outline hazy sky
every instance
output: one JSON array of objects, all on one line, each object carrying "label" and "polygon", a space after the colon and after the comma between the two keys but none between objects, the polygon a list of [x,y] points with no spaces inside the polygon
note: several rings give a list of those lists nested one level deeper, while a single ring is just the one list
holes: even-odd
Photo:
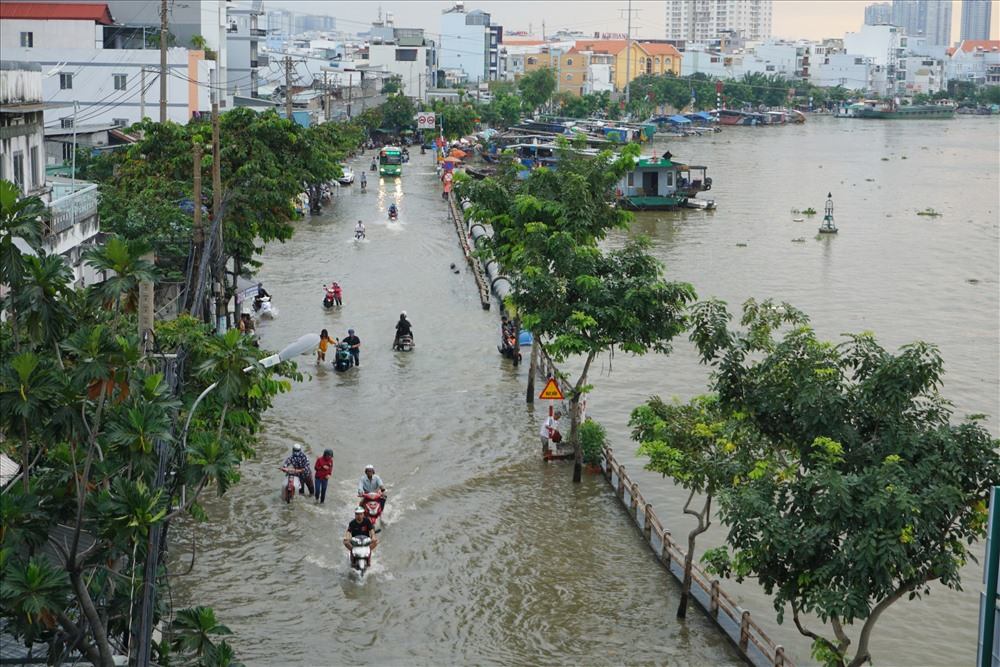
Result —
[{"label": "hazy sky", "polygon": [[[626,0],[611,1],[595,0],[465,0],[466,9],[478,8],[491,13],[493,20],[508,30],[533,30],[539,33],[544,20],[547,33],[562,28],[589,32],[597,31],[626,32],[625,15]],[[451,0],[388,0],[384,1],[334,0],[265,0],[265,8],[283,8],[298,12],[337,16],[339,29],[350,31],[361,29],[377,17],[379,7],[395,16],[397,27],[422,27],[433,34],[440,30],[440,12],[454,5]],[[863,21],[864,9],[873,0],[773,0],[773,32],[776,37],[817,39],[827,37],[842,37],[845,32],[858,30]],[[661,39],[664,31],[664,2],[655,0],[632,0],[632,8],[638,11],[633,20],[633,36]],[[991,35],[995,40],[1000,33],[1000,0],[993,0]],[[952,41],[958,40],[961,10],[961,0],[953,0],[953,20]]]}]

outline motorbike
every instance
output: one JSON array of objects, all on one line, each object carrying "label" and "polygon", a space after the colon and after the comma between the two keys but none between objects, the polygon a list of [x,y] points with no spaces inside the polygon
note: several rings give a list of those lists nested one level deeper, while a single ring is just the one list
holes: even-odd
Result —
[{"label": "motorbike", "polygon": [[306,491],[302,480],[298,474],[292,471],[292,468],[282,467],[280,468],[286,475],[285,483],[282,488],[282,498],[286,503],[290,503],[295,494],[297,489],[300,494],[304,494]]},{"label": "motorbike", "polygon": [[326,287],[323,302],[323,307],[328,310],[334,307],[337,303],[336,295],[335,291]]},{"label": "motorbike", "polygon": [[513,365],[517,366],[520,362],[522,357],[518,340],[516,334],[511,330],[502,332],[501,343],[498,347],[500,354],[512,361]]},{"label": "motorbike", "polygon": [[390,208],[388,212],[388,217],[390,221],[394,221],[398,219],[398,209],[392,208]]},{"label": "motorbike", "polygon": [[361,500],[361,506],[365,509],[366,515],[370,520],[373,526],[377,527],[379,519],[383,511],[383,506],[380,501],[383,497],[382,491],[376,491],[363,494]]},{"label": "motorbike", "polygon": [[273,319],[277,314],[276,310],[272,305],[270,296],[266,296],[255,300],[254,305],[254,309],[259,319],[260,318],[264,318]]},{"label": "motorbike", "polygon": [[335,352],[333,365],[335,370],[340,371],[345,371],[351,368],[353,364],[353,359],[350,352],[350,346],[344,342],[338,344]]},{"label": "motorbike", "polygon": [[396,338],[393,345],[393,349],[396,351],[411,351],[414,346],[413,338],[411,334],[405,334]]},{"label": "motorbike", "polygon": [[366,236],[365,230],[361,229],[356,229],[355,232],[355,241],[357,241],[364,240]]},{"label": "motorbike", "polygon": [[351,551],[350,555],[351,561],[351,567],[358,572],[360,576],[364,576],[366,570],[370,568],[371,562],[371,537],[360,535],[351,538]]},{"label": "motorbike", "polygon": [[365,193],[367,185],[367,180],[363,179],[360,183],[360,190]]}]

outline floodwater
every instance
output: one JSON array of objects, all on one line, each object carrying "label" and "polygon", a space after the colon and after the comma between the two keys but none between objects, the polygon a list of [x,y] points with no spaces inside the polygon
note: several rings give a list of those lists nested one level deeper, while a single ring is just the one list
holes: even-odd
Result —
[{"label": "floodwater", "polygon": [[[660,567],[599,476],[588,476],[582,485],[570,484],[571,468],[542,464],[536,433],[546,405],[525,406],[525,366],[515,369],[497,353],[499,326],[497,311],[483,311],[444,204],[430,156],[416,150],[401,179],[369,178],[368,193],[345,187],[323,216],[299,222],[293,240],[268,247],[260,275],[272,295],[279,317],[260,326],[264,346],[276,349],[306,333],[326,329],[339,338],[353,327],[362,341],[360,367],[340,374],[303,356],[299,364],[312,378],[279,398],[267,417],[257,459],[242,466],[242,481],[222,499],[206,499],[212,523],[173,531],[173,572],[187,569],[191,548],[198,553],[192,573],[174,582],[174,605],[209,604],[236,635],[230,641],[248,665],[591,664],[741,664],[729,642],[699,613],[680,624],[674,619],[678,589],[671,577]],[[356,504],[356,484],[366,463],[373,464],[390,489],[380,546],[363,583],[351,573],[341,538]],[[325,505],[299,497],[287,506],[278,499],[283,477],[277,468],[294,443],[302,443],[312,460],[327,446],[335,451],[335,469]],[[414,324],[415,349],[408,353],[390,351],[395,321],[404,308]],[[322,309],[323,285],[333,279],[344,287],[344,308],[330,312]],[[352,229],[359,218],[367,225],[367,240],[355,243]],[[388,223],[386,209],[395,200],[400,208],[400,221]],[[356,172],[366,168],[369,153],[351,163]]]},{"label": "floodwater", "polygon": [[[198,556],[192,574],[174,583],[174,605],[209,604],[236,634],[232,641],[247,664],[609,664],[738,665],[738,656],[697,610],[683,623],[676,622],[677,587],[655,560],[601,479],[585,475],[583,485],[571,485],[569,465],[539,463],[536,434],[545,405],[524,405],[525,367],[514,369],[496,353],[497,312],[483,312],[441,201],[429,157],[416,151],[401,180],[370,181],[368,194],[349,187],[320,218],[300,222],[291,242],[269,246],[261,273],[280,315],[260,328],[270,349],[324,327],[340,337],[353,326],[362,340],[361,367],[340,375],[301,359],[312,378],[278,399],[267,420],[257,460],[243,465],[243,481],[223,499],[208,501],[211,524],[173,532],[174,570],[184,567],[194,542]],[[649,236],[671,279],[692,282],[702,297],[717,296],[737,308],[746,297],[785,299],[809,313],[819,333],[832,339],[847,331],[872,330],[889,349],[919,338],[939,344],[947,366],[943,394],[955,403],[957,414],[988,412],[994,434],[1000,417],[998,314],[998,126],[989,117],[899,123],[812,118],[803,126],[743,128],[661,144],[683,161],[708,165],[718,210],[641,214],[629,233]],[[628,412],[652,394],[684,399],[705,391],[707,374],[685,342],[670,356],[604,358],[593,372],[589,414],[607,425],[614,449],[666,525],[681,539],[689,528],[680,511],[686,496],[657,475],[643,472],[627,430]],[[872,655],[878,665],[954,665],[974,662],[981,567],[971,563],[964,569],[964,593],[933,586],[928,599],[894,604],[876,626]],[[364,583],[352,578],[340,537],[353,509],[356,481],[365,463],[373,463],[390,488],[382,546]],[[279,502],[279,463],[297,441],[313,456],[329,445],[336,453],[336,467],[326,505]],[[755,585],[727,582],[723,586],[802,664],[809,664],[809,646],[790,623],[778,626],[770,600]],[[413,321],[417,348],[409,354],[390,352],[393,323],[403,308]],[[839,235],[819,239],[816,234],[827,192],[832,192]],[[323,312],[322,284],[336,279],[345,286],[343,310]],[[700,540],[699,551],[725,541],[717,526]],[[352,241],[352,226],[361,217],[369,229],[366,243]],[[400,223],[387,224],[385,210],[391,200],[400,205]],[[790,213],[810,206],[821,212],[815,218]],[[916,216],[929,206],[941,217]]]}]

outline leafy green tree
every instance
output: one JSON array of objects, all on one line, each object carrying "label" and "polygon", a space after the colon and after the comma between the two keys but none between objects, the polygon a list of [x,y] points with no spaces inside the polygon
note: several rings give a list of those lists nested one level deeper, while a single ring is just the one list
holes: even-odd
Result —
[{"label": "leafy green tree", "polygon": [[387,95],[393,95],[399,93],[401,90],[401,82],[399,78],[392,78],[385,82],[383,86],[382,92]]},{"label": "leafy green tree", "polygon": [[172,649],[180,655],[193,654],[197,659],[212,653],[217,648],[212,637],[222,637],[232,635],[231,630],[226,626],[218,622],[213,609],[204,606],[200,606],[178,611],[170,627]]},{"label": "leafy green tree", "polygon": [[[774,455],[719,492],[720,518],[729,527],[728,546],[705,553],[714,570],[741,579],[753,576],[773,598],[780,622],[787,606],[798,631],[813,640],[813,658],[825,664],[859,666],[871,660],[870,641],[877,620],[897,600],[927,595],[934,580],[950,588],[960,587],[960,569],[970,556],[967,545],[984,535],[989,488],[1000,476],[999,442],[973,416],[953,425],[951,405],[938,394],[944,363],[935,347],[918,341],[890,354],[868,333],[851,335],[839,345],[819,340],[794,312],[778,305],[750,302],[744,307],[744,332],[729,332],[726,308],[720,303],[701,304],[694,315],[693,337],[707,362],[717,367],[713,382],[722,406],[745,415],[745,426],[772,444]],[[832,635],[807,628],[801,614],[811,613],[832,629]],[[773,330],[799,319],[777,343],[772,337]],[[853,655],[848,629],[860,623]]]},{"label": "leafy green tree", "polygon": [[382,107],[382,118],[384,126],[393,130],[398,133],[404,130],[411,129],[415,127],[414,117],[416,113],[416,109],[410,99],[404,95],[400,94],[396,94],[389,97],[386,102]]},{"label": "leafy green tree", "polygon": [[542,68],[523,75],[517,82],[517,86],[527,110],[532,113],[549,101],[556,89],[557,85],[554,71],[550,68]]},{"label": "leafy green tree", "polygon": [[130,305],[135,303],[139,284],[143,281],[155,281],[157,277],[155,266],[142,257],[151,249],[148,244],[140,240],[130,240],[114,235],[107,239],[103,245],[93,247],[85,251],[84,260],[96,270],[104,272],[107,276],[104,280],[96,284],[90,292],[98,303],[111,304],[116,313],[121,312],[124,302]]},{"label": "leafy green tree", "polygon": [[512,278],[512,300],[525,326],[539,337],[554,360],[560,362],[579,355],[584,365],[569,394],[571,425],[569,439],[575,454],[574,481],[581,481],[582,453],[578,436],[581,397],[591,389],[587,381],[591,365],[600,353],[616,349],[637,354],[670,351],[670,340],[685,328],[684,305],[695,297],[691,285],[664,281],[660,264],[646,252],[647,241],[635,240],[616,250],[603,250],[597,244],[611,229],[628,225],[630,214],[612,206],[612,188],[632,165],[638,146],[626,146],[618,158],[606,151],[593,159],[577,154],[563,141],[557,170],[537,169],[523,182],[514,176],[515,166],[508,164],[499,178],[460,184],[460,194],[472,200],[471,217],[492,225],[493,236],[482,252],[500,263]]}]

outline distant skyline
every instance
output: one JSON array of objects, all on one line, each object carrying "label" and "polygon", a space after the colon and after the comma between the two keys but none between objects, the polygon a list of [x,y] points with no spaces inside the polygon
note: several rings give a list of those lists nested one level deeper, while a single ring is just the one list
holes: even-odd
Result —
[{"label": "distant skyline", "polygon": [[[591,33],[595,31],[624,33],[626,29],[625,10],[627,1],[609,2],[602,0],[465,0],[466,9],[481,9],[490,13],[505,30],[530,30],[540,34],[543,20],[548,34],[563,28]],[[394,15],[396,24],[403,27],[423,27],[434,36],[440,29],[439,17],[442,11],[455,5],[453,0],[385,0],[381,2],[364,0],[264,0],[265,9],[281,8],[296,12],[329,15],[338,18],[338,29],[353,32],[361,30],[377,18],[379,8]],[[868,0],[773,0],[773,37],[817,39],[828,37],[839,38],[846,32],[859,30],[864,20],[864,7],[873,2]],[[662,38],[664,33],[664,2],[656,0],[633,0],[633,38]],[[961,0],[953,0],[952,21],[952,42],[959,40],[961,16]],[[992,0],[991,39],[1000,39],[1000,0]]]}]

